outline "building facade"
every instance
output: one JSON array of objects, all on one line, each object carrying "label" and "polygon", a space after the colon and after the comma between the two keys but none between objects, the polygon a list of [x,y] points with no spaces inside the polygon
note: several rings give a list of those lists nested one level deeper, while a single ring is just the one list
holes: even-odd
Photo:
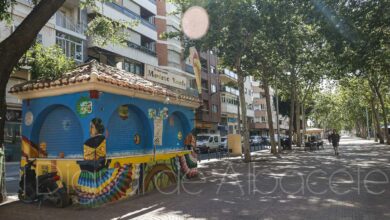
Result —
[{"label": "building facade", "polygon": [[[252,84],[253,94],[253,98],[254,118],[250,126],[250,131],[251,135],[269,136],[269,132],[268,117],[267,110],[265,93],[260,81],[253,81]],[[275,92],[271,87],[270,89],[271,111],[272,113],[273,127],[276,132],[277,126],[277,114],[274,102]],[[289,119],[285,116],[279,115],[279,123],[281,134],[285,134],[289,127]]]},{"label": "building facade", "polygon": [[[220,131],[222,135],[233,134],[239,134],[238,123],[238,115],[240,115],[240,124],[242,128],[242,121],[241,110],[239,107],[239,91],[237,88],[237,74],[232,71],[225,69],[220,72],[221,101],[221,116]],[[245,100],[247,112],[247,117],[246,119],[248,123],[252,122],[254,118],[253,100],[252,77],[246,77],[244,83]]]},{"label": "building facade", "polygon": [[[156,50],[159,69],[167,73],[172,80],[165,84],[172,90],[189,95],[197,96],[195,77],[192,67],[184,56],[184,49],[180,37],[168,38],[163,37],[167,33],[181,33],[181,28],[180,24],[181,20],[181,15],[177,12],[178,8],[173,4],[165,0],[156,1],[157,9],[157,14],[155,17],[155,23],[157,30],[157,37]],[[174,84],[176,82],[182,82],[180,85]],[[153,80],[153,77],[148,79]]]},{"label": "building facade", "polygon": [[220,94],[219,75],[217,69],[217,64],[218,60],[216,54],[215,56],[212,51],[200,52],[201,72],[202,70],[201,77],[202,93],[200,97],[202,101],[202,106],[196,110],[196,128],[198,133],[219,133],[218,127],[221,121],[221,111]]},{"label": "building facade", "polygon": [[[127,0],[116,0],[111,2],[107,2],[103,4],[96,4],[99,8],[98,12],[101,15],[113,20],[130,22],[139,21],[137,25],[132,25],[126,31],[125,29],[127,39],[126,40],[125,45],[121,45],[109,43],[104,46],[96,44],[93,38],[88,39],[88,55],[89,59],[95,59],[102,63],[107,64],[132,73],[143,76],[148,64],[149,65],[154,67],[158,66],[158,61],[156,52],[157,30],[154,19],[157,13],[157,7],[155,1]],[[92,10],[88,10],[88,19],[91,20],[95,17],[97,12]]]}]

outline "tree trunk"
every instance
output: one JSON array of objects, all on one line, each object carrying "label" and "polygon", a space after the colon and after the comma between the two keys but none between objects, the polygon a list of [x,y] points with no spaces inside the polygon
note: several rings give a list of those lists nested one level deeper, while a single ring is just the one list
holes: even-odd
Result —
[{"label": "tree trunk", "polygon": [[267,117],[269,130],[271,145],[271,153],[276,154],[278,153],[276,147],[274,131],[273,122],[272,112],[271,103],[270,93],[269,88],[267,76],[264,76],[263,74],[262,80],[263,79],[262,84],[263,82],[263,88],[265,92],[266,101],[267,111]]},{"label": "tree trunk", "polygon": [[302,102],[301,112],[302,110],[302,132],[303,130],[302,134],[303,144],[305,140],[306,128],[306,121],[305,114],[304,99]]},{"label": "tree trunk", "polygon": [[290,103],[290,111],[289,128],[289,137],[290,141],[289,146],[291,150],[292,148],[293,137],[294,125],[294,118],[295,100],[295,79],[295,72],[293,71],[291,71],[291,80]]},{"label": "tree trunk", "polygon": [[296,97],[295,106],[296,127],[296,131],[297,139],[296,137],[297,142],[297,144],[296,142],[297,147],[301,147],[301,131],[300,126],[301,128],[300,124],[301,120],[300,119],[300,104],[298,98],[299,97]]},{"label": "tree trunk", "polygon": [[[245,98],[244,81],[244,77],[242,73],[240,63],[240,59],[238,59],[237,63],[236,61],[236,66],[238,78],[238,84],[240,100],[241,111],[241,115],[243,119],[242,124],[243,129],[241,131],[241,135],[244,139],[244,147],[243,145],[244,153],[244,161],[246,162],[250,162],[251,158],[249,144],[248,124],[246,119],[247,117],[247,112]],[[240,118],[237,119],[240,120]]]},{"label": "tree trunk", "polygon": [[386,107],[384,102],[384,98],[379,90],[379,88],[375,87],[374,86],[377,95],[379,99],[382,110],[382,115],[384,123],[384,131],[387,145],[388,144],[390,144],[389,131],[388,127],[387,114]]},{"label": "tree trunk", "polygon": [[371,116],[371,125],[373,129],[373,134],[375,143],[376,142],[378,142],[377,131],[375,119],[374,113],[375,109],[374,111],[374,106],[372,105],[372,101],[370,101],[371,107],[372,107]]},{"label": "tree trunk", "polygon": [[[6,108],[6,87],[11,74],[20,59],[31,46],[39,32],[66,0],[41,0],[11,35],[0,43],[0,52],[1,56],[0,63],[0,108],[1,106],[0,115],[0,147],[3,148],[4,140],[4,132]],[[3,184],[0,183],[0,197],[2,197],[5,191]],[[4,170],[0,170],[0,175],[4,176]]]},{"label": "tree trunk", "polygon": [[371,106],[373,110],[374,120],[375,118],[374,122],[375,121],[376,132],[380,142],[382,145],[384,142],[384,140],[382,132],[380,126],[379,118],[379,114],[376,108],[376,105],[374,99],[372,99],[371,102]]}]

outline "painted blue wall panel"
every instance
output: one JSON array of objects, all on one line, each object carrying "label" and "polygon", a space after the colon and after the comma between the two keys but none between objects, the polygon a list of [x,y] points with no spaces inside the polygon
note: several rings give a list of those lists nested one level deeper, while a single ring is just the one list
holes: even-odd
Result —
[{"label": "painted blue wall panel", "polygon": [[[155,109],[157,113],[166,106],[170,115],[175,114],[181,121],[181,127],[183,135],[182,141],[194,126],[194,114],[193,109],[181,106],[146,100],[119,95],[101,92],[98,99],[91,99],[93,106],[93,112],[83,117],[77,114],[77,102],[82,97],[89,97],[89,91],[85,92],[33,99],[27,101],[23,100],[23,119],[27,111],[31,111],[34,116],[34,121],[32,125],[26,126],[23,120],[22,134],[33,142],[39,144],[39,135],[40,127],[50,111],[60,105],[67,107],[72,112],[79,122],[81,127],[80,132],[83,144],[90,137],[89,132],[89,128],[91,120],[96,117],[101,119],[106,129],[110,130],[110,125],[111,116],[118,111],[118,107],[122,105],[131,105],[136,106],[137,112],[140,116],[143,126],[142,132],[140,132],[142,144],[142,148],[146,149],[144,153],[152,153],[153,149],[153,134],[154,124],[153,119],[148,117],[148,113],[149,109]],[[167,118],[164,121],[163,146],[158,146],[157,150],[168,151],[177,149],[181,149],[174,140],[177,140],[177,133],[180,128],[175,126],[175,131],[169,131],[170,135],[165,133],[170,129]],[[131,141],[127,147],[131,149],[134,135],[130,134],[128,139]],[[131,134],[132,130],[137,128],[128,128]],[[112,133],[109,131],[108,139]]]},{"label": "painted blue wall panel", "polygon": [[49,157],[58,157],[60,152],[64,152],[66,157],[73,157],[78,156],[83,154],[83,140],[81,128],[78,118],[74,114],[74,113],[67,108],[62,106],[58,106],[48,113],[44,120],[40,129],[39,136],[39,143],[46,142],[46,150]]},{"label": "painted blue wall panel", "polygon": [[[183,127],[183,123],[179,117],[175,114],[173,114],[169,116],[169,117],[166,121],[164,126],[163,139],[163,150],[180,150],[184,149],[184,139],[185,139]],[[178,137],[179,131],[182,135],[181,139],[179,139],[179,135]]]},{"label": "painted blue wall panel", "polygon": [[[144,153],[146,145],[146,137],[147,135],[144,129],[144,123],[141,115],[135,111],[133,106],[128,106],[128,111],[127,118],[121,118],[119,114],[118,110],[113,113],[108,123],[107,130],[108,130],[107,145],[107,156],[117,156],[133,154],[137,154]],[[140,139],[140,143],[136,144],[134,140],[135,135],[139,135]]]}]

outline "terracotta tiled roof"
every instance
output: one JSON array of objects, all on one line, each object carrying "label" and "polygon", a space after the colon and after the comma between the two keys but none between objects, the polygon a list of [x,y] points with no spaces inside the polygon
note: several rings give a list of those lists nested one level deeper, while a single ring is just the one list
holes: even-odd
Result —
[{"label": "terracotta tiled roof", "polygon": [[145,79],[140,76],[100,63],[94,60],[77,67],[71,71],[64,74],[60,77],[52,80],[34,80],[12,86],[9,92],[14,94],[31,91],[49,89],[55,87],[63,87],[72,84],[91,82],[100,82],[139,91],[144,93],[148,93],[159,96],[172,97],[185,101],[199,103],[198,97],[190,96],[176,93],[160,85]]}]

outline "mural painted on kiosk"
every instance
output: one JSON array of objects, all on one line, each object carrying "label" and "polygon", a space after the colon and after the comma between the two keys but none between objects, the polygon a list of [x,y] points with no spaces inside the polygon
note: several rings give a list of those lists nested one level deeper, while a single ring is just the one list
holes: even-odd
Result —
[{"label": "mural painted on kiosk", "polygon": [[[105,127],[100,118],[93,118],[90,123],[90,138],[85,141],[83,148],[83,160],[67,161],[60,161],[56,160],[48,161],[38,161],[37,170],[44,173],[57,171],[68,186],[71,195],[75,195],[80,205],[91,207],[96,207],[106,203],[115,201],[139,193],[148,192],[157,189],[161,189],[177,182],[177,180],[184,177],[191,178],[197,175],[197,156],[194,150],[195,138],[191,133],[186,137],[184,143],[187,148],[191,150],[191,153],[180,156],[172,156],[171,158],[145,163],[134,163],[132,158],[116,158],[110,159],[106,157],[106,146]],[[46,157],[47,153],[23,136],[22,152],[24,156],[31,157]]]}]

